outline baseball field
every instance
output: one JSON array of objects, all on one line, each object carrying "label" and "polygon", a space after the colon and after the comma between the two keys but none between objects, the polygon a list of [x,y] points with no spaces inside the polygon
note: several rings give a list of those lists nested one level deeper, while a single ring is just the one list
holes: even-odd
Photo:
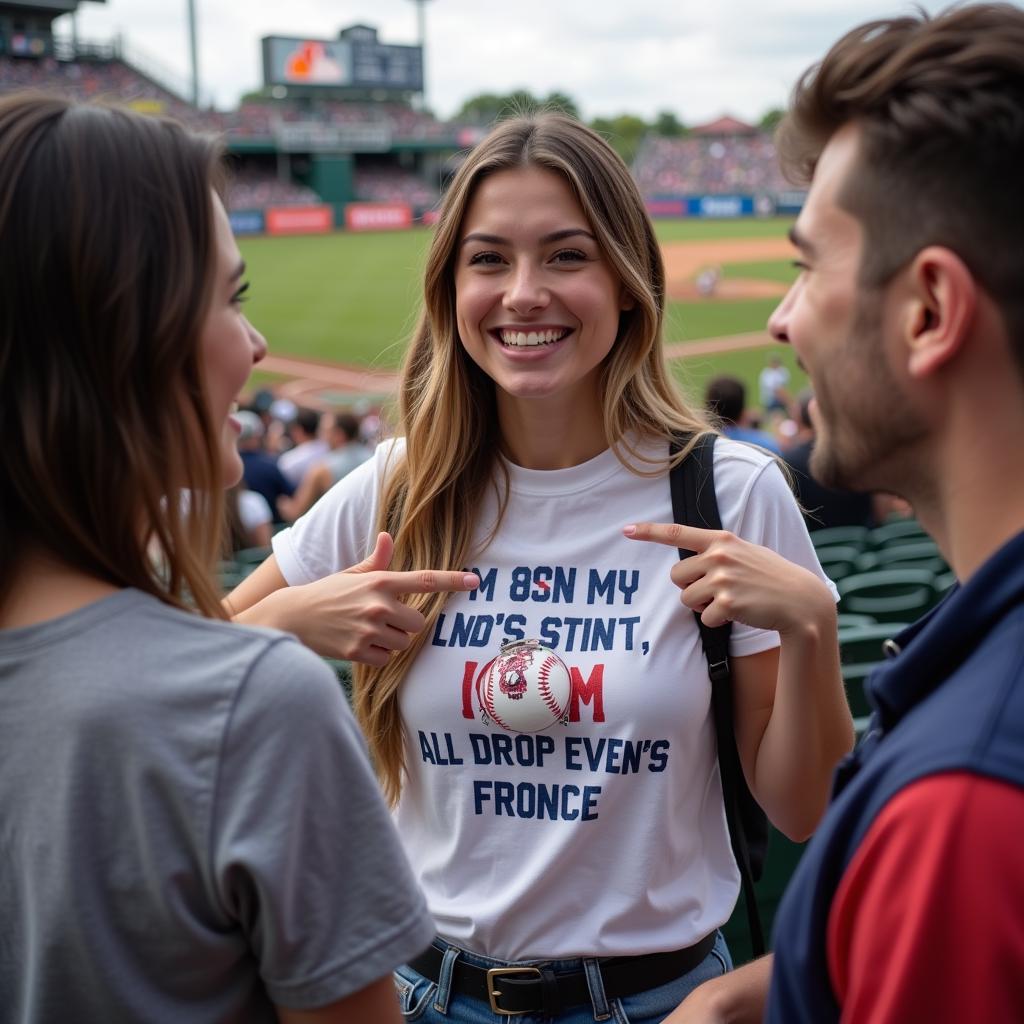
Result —
[{"label": "baseball field", "polygon": [[[298,401],[342,403],[362,394],[380,398],[388,394],[418,309],[420,282],[430,229],[412,231],[292,237],[260,237],[239,240],[251,283],[249,316],[267,337],[271,353],[251,381],[253,387],[275,384],[280,392]],[[789,348],[773,345],[764,330],[767,318],[795,275],[787,233],[789,219],[659,221],[656,225],[666,264],[669,303],[665,335],[666,352],[684,388],[696,399],[710,376],[729,372],[746,381],[751,403],[757,402],[756,379],[770,351],[777,351],[791,371],[795,388],[804,382]],[[699,294],[697,276],[712,266],[721,272],[712,296]]]}]

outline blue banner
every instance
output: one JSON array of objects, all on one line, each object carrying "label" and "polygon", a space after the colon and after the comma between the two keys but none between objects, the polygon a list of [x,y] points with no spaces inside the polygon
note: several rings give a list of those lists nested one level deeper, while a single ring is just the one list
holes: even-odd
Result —
[{"label": "blue banner", "polygon": [[263,210],[236,210],[229,212],[229,218],[232,230],[235,235],[244,235],[263,234],[265,230],[265,222]]}]

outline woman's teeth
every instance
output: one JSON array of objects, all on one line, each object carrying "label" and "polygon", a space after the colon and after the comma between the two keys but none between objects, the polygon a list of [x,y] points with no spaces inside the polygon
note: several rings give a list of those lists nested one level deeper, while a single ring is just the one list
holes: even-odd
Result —
[{"label": "woman's teeth", "polygon": [[499,332],[501,340],[505,345],[516,347],[528,347],[552,344],[564,338],[570,331],[565,329],[528,332],[505,330]]}]

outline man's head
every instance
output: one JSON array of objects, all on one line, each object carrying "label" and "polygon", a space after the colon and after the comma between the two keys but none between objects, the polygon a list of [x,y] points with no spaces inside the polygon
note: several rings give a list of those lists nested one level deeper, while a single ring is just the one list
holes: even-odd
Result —
[{"label": "man's head", "polygon": [[262,419],[256,412],[249,410],[240,410],[235,414],[235,418],[239,424],[238,446],[241,451],[257,451],[262,448],[265,429]]},{"label": "man's head", "polygon": [[739,379],[725,374],[713,379],[708,383],[705,394],[705,405],[709,413],[727,425],[736,425],[742,416],[745,405],[745,387]]},{"label": "man's head", "polygon": [[984,297],[998,312],[1022,376],[1024,372],[1024,212],[1018,180],[1024,160],[1024,11],[1005,5],[960,7],[933,19],[924,16],[869,23],[847,34],[798,84],[778,138],[783,163],[795,178],[812,181],[807,201],[792,235],[805,269],[769,324],[775,337],[793,343],[812,378],[818,396],[820,437],[813,469],[826,485],[865,488],[895,486],[894,477],[905,474],[914,447],[927,433],[924,391],[906,385],[929,370],[913,349],[935,353],[937,331],[948,341],[945,360],[971,328],[976,304]]},{"label": "man's head", "polygon": [[339,448],[348,443],[358,440],[359,434],[359,419],[351,413],[343,411],[333,414],[328,437],[331,448]]},{"label": "man's head", "polygon": [[922,249],[930,245],[946,246],[958,254],[978,281],[1002,306],[1024,363],[1024,245],[1024,205],[1020,197],[1021,166],[1024,159],[1024,10],[1004,4],[961,6],[930,20],[926,15],[867,23],[842,37],[819,65],[805,73],[795,88],[790,111],[779,128],[778,145],[782,161],[790,173],[809,182],[826,145],[843,126],[854,124],[860,129],[860,151],[840,190],[838,202],[863,225],[866,243],[860,270],[863,285],[882,287]]},{"label": "man's head", "polygon": [[320,421],[320,412],[300,406],[291,425],[291,430],[295,443],[299,444],[310,441],[316,438]]}]

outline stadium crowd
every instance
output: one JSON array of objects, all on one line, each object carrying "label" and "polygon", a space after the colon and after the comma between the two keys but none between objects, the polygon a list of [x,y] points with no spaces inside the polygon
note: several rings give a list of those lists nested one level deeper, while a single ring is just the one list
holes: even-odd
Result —
[{"label": "stadium crowd", "polygon": [[660,194],[696,194],[777,192],[789,188],[780,171],[775,147],[769,134],[714,138],[694,137],[674,139],[651,135],[644,142],[633,165],[633,173],[645,197]]}]

